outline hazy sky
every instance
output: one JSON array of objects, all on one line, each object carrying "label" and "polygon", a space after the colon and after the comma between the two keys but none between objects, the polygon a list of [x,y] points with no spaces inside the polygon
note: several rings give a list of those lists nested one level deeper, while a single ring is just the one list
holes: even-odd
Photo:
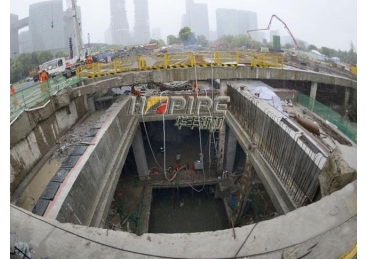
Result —
[{"label": "hazy sky", "polygon": [[[306,41],[310,44],[314,44],[319,48],[323,46],[336,49],[346,50],[350,50],[350,40],[357,49],[357,0],[254,0],[194,0],[195,3],[207,3],[209,12],[209,22],[210,30],[216,30],[216,25],[215,10],[218,8],[228,8],[253,11],[257,13],[259,28],[266,28],[272,15],[275,14],[285,22],[295,37]],[[170,34],[177,35],[181,27],[181,17],[186,11],[185,4],[185,0],[148,0],[149,4],[150,28],[161,27],[161,37],[166,41],[166,37]],[[109,0],[78,0],[77,2],[82,11],[83,34],[83,38],[86,43],[86,35],[90,33],[91,42],[104,42],[104,33],[110,23],[110,9]],[[41,1],[37,0],[10,0],[10,12],[19,15],[19,19],[27,17],[29,12],[29,5]],[[134,9],[133,0],[126,0],[126,6],[130,30],[133,30]],[[288,35],[282,24],[278,20],[273,19],[271,29],[278,29],[281,35]],[[66,0],[64,0],[64,9],[66,9]]]}]

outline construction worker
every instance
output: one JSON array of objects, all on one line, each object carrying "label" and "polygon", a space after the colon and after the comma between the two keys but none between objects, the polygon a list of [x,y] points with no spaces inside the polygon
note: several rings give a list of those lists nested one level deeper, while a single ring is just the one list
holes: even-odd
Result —
[{"label": "construction worker", "polygon": [[14,88],[13,84],[10,84],[11,91],[12,101],[13,99],[13,104],[14,106],[18,106],[19,104],[18,102],[15,94],[16,94],[15,88]]},{"label": "construction worker", "polygon": [[45,93],[48,89],[48,80],[49,76],[48,72],[44,69],[39,72],[39,80],[41,84],[41,89],[42,93]]},{"label": "construction worker", "polygon": [[89,55],[86,60],[88,70],[89,69],[90,69],[92,65],[93,61],[90,55]]}]

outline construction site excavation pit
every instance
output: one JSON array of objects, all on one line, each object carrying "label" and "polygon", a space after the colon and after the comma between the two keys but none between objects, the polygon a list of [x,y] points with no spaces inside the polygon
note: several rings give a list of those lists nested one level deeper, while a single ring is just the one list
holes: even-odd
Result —
[{"label": "construction site excavation pit", "polygon": [[[239,193],[239,186],[235,184],[236,179],[243,172],[246,156],[240,145],[236,144],[236,154],[234,158],[234,170],[231,176],[219,174],[211,167],[211,163],[216,163],[214,150],[213,143],[218,140],[218,134],[204,130],[186,128],[176,129],[174,120],[165,120],[165,132],[163,132],[163,121],[141,122],[139,126],[142,137],[147,166],[149,174],[143,181],[139,176],[137,163],[141,160],[134,155],[134,146],[130,147],[127,157],[116,186],[107,219],[103,228],[133,233],[139,235],[146,233],[187,233],[222,230],[242,226],[269,219],[278,215],[268,194],[256,173],[252,181],[251,192],[248,196],[248,202],[243,214],[238,222],[231,222],[231,218]],[[164,166],[167,170],[164,175]],[[201,167],[201,159],[204,165]],[[161,140],[165,138],[165,143]]]}]

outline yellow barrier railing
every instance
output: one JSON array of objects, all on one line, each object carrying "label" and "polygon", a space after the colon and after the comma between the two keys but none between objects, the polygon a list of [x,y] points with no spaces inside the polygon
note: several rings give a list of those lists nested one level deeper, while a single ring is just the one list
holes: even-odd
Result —
[{"label": "yellow barrier railing", "polygon": [[103,62],[94,63],[88,66],[84,65],[77,68],[76,75],[90,78],[99,77],[107,75],[115,75],[119,73],[131,71],[138,71],[159,69],[180,68],[184,68],[198,66],[202,67],[211,66],[236,66],[240,64],[248,65],[254,67],[270,67],[283,68],[284,60],[284,55],[273,53],[236,52],[230,52],[223,51],[219,52],[184,52],[143,56],[126,57],[120,59],[116,59],[108,63],[101,63]]},{"label": "yellow barrier railing", "polygon": [[357,67],[356,66],[352,66],[350,70],[351,73],[355,75],[357,75]]}]

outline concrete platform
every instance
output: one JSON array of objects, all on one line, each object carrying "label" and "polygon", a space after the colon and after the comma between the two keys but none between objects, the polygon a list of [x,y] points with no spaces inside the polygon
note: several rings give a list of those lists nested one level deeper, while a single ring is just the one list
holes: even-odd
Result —
[{"label": "concrete platform", "polygon": [[246,257],[257,258],[280,258],[284,250],[295,246],[299,248],[298,256],[300,256],[315,244],[317,244],[312,250],[309,258],[338,258],[356,244],[357,238],[357,180],[342,189],[314,203],[273,219],[235,229],[236,233],[236,239],[233,238],[233,229],[220,231],[185,234],[146,234],[139,236],[132,234],[90,227],[73,225],[68,223],[62,224],[55,220],[40,217],[13,205],[10,208],[11,221],[10,228],[17,241],[26,242],[33,247],[35,252],[34,257],[69,258],[242,258]]}]

